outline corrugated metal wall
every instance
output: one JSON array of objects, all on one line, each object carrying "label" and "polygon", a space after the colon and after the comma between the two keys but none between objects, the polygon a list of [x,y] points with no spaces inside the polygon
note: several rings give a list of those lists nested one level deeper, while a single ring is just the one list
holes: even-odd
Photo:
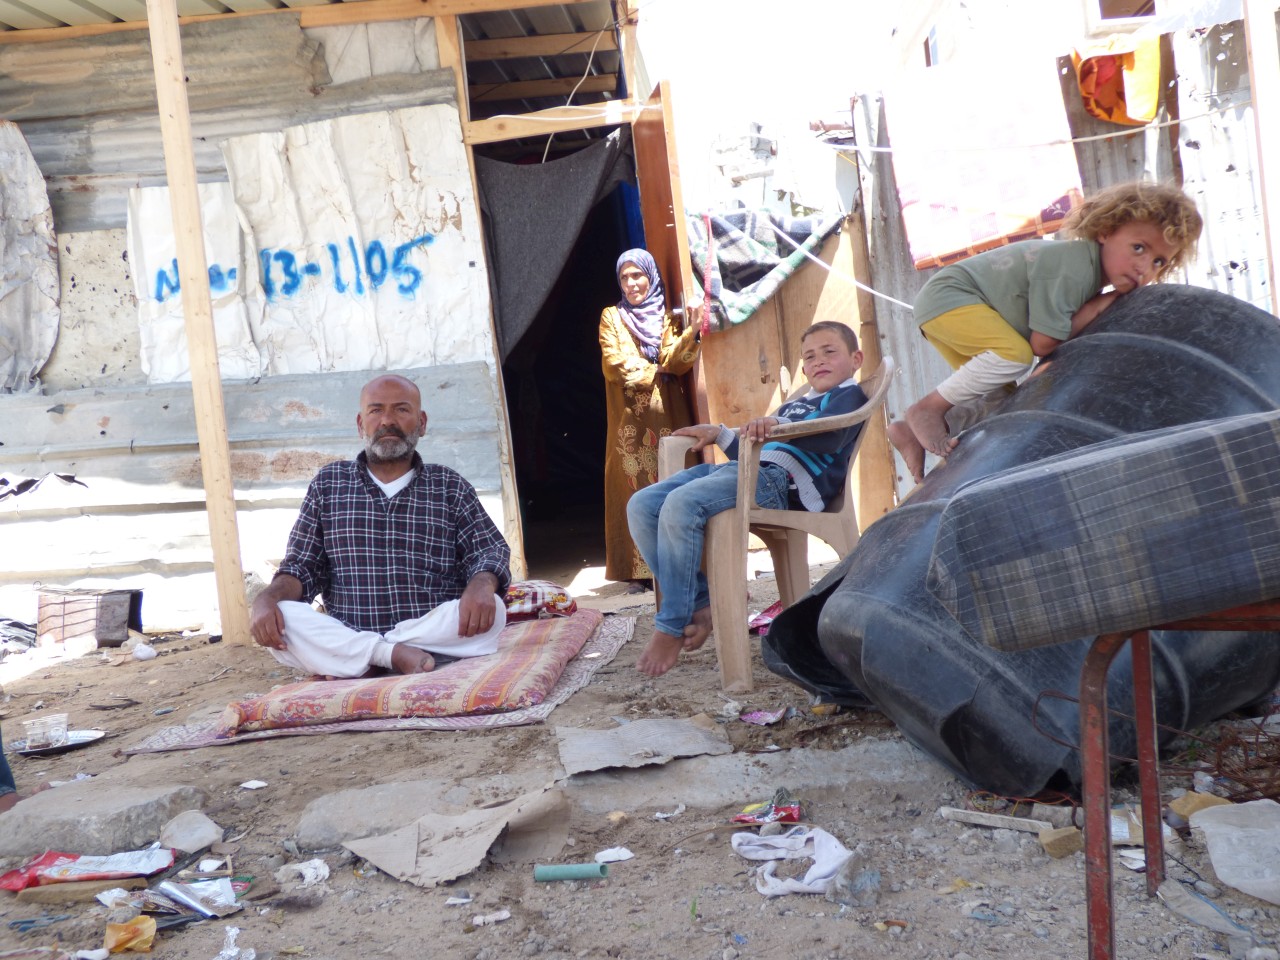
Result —
[{"label": "corrugated metal wall", "polygon": [[[1124,127],[1093,118],[1084,111],[1069,57],[1059,58],[1063,98],[1086,191],[1133,178],[1178,179],[1195,199],[1206,224],[1195,262],[1186,270],[1186,282],[1235,296],[1270,311],[1265,240],[1260,202],[1257,150],[1243,24],[1235,22],[1206,28],[1181,30],[1162,38],[1164,97],[1155,123],[1143,128]],[[909,256],[890,153],[863,151],[859,154],[873,286],[879,291],[910,304],[932,271],[915,271]],[[901,372],[887,402],[890,416],[901,417],[910,403],[932,390],[950,370],[918,333],[909,311],[876,297],[876,315],[884,350],[898,358]],[[871,95],[858,98],[853,117],[858,143],[885,148],[892,147],[882,97]],[[899,494],[904,496],[913,484],[898,460]],[[1010,163],[992,175],[1016,176],[1016,164]]]},{"label": "corrugated metal wall", "polygon": [[[122,227],[128,189],[166,183],[149,39],[146,31],[130,31],[76,40],[0,46],[0,115],[18,122],[47,181],[59,233]],[[218,142],[231,136],[279,130],[283,127],[356,113],[435,103],[457,103],[452,70],[434,69],[389,72],[333,84],[319,42],[302,31],[296,15],[208,21],[181,28],[198,176],[205,181],[227,179]],[[416,23],[407,20],[401,27],[411,47]]]}]

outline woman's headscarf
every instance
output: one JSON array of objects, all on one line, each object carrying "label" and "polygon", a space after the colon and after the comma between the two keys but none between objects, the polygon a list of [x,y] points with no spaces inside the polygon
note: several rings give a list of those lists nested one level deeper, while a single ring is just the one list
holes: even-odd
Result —
[{"label": "woman's headscarf", "polygon": [[645,273],[650,283],[648,294],[640,304],[633,306],[627,299],[624,290],[622,299],[617,306],[624,323],[633,335],[645,356],[651,361],[657,361],[662,340],[666,311],[664,290],[656,262],[649,252],[640,247],[624,252],[618,259],[614,273],[621,289],[621,272],[625,264],[632,263]]}]

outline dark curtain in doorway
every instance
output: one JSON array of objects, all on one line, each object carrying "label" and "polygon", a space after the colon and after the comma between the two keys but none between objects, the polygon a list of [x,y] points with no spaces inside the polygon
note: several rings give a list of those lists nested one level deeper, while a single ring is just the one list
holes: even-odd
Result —
[{"label": "dark curtain in doorway", "polygon": [[486,234],[494,287],[494,312],[502,360],[506,360],[531,324],[560,275],[593,206],[620,182],[636,182],[629,128],[623,127],[591,146],[569,156],[544,163],[512,164],[477,156],[476,167],[481,209],[486,217]]}]

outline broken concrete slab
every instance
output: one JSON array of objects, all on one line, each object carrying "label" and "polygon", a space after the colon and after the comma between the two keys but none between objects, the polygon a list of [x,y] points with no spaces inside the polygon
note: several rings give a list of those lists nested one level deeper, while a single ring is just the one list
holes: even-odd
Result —
[{"label": "broken concrete slab", "polygon": [[680,759],[661,767],[632,770],[594,772],[577,775],[561,783],[571,801],[589,812],[603,814],[613,810],[669,809],[676,801],[691,807],[715,808],[773,795],[778,786],[785,784],[793,794],[800,795],[807,790],[847,786],[851,782],[912,783],[944,793],[953,783],[953,775],[923,752],[903,741],[864,741],[836,751],[799,750]]},{"label": "broken concrete slab", "polygon": [[171,784],[141,787],[117,785],[95,779],[66,785],[23,799],[0,819],[0,857],[26,857],[53,850],[91,855],[105,855],[142,848],[158,839],[162,826],[180,812],[199,808],[205,801],[205,794],[194,786]]}]

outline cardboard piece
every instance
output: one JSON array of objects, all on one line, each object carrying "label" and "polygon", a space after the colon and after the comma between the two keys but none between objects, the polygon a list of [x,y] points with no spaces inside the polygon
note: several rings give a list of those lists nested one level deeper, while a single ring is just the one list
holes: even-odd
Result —
[{"label": "cardboard piece", "polygon": [[505,828],[522,814],[528,813],[535,820],[547,814],[544,798],[547,787],[503,804],[458,815],[429,814],[391,833],[345,842],[345,847],[395,878],[428,888],[453,880],[474,870],[484,859]]},{"label": "cardboard piece", "polygon": [[733,749],[722,729],[706,715],[700,714],[688,719],[648,719],[635,721],[612,730],[603,731],[556,727],[560,757],[566,776],[613,767],[637,767],[666,763],[678,757],[729,754]]}]

